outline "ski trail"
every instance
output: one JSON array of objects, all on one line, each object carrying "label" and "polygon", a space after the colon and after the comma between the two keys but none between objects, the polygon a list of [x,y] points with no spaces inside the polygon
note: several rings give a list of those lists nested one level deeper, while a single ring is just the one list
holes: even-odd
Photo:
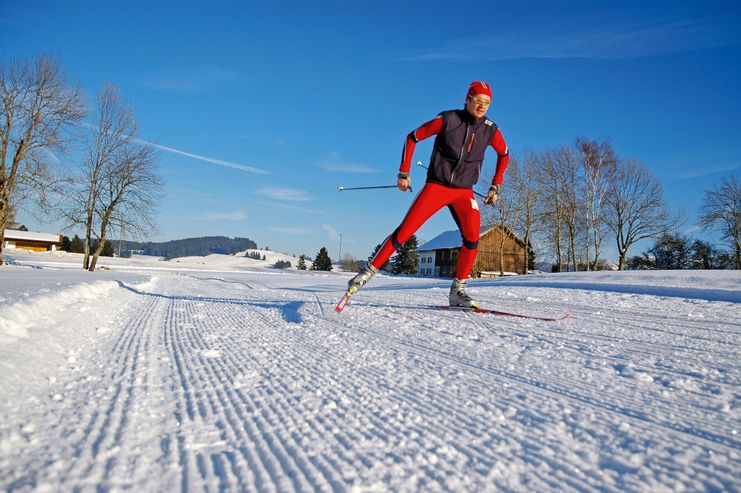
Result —
[{"label": "ski trail", "polygon": [[[323,307],[333,305],[335,293],[314,289],[269,289],[261,276],[220,278],[163,274],[158,283],[145,287],[119,282],[115,295],[127,306],[114,327],[100,336],[82,366],[61,385],[67,390],[30,413],[29,421],[45,429],[19,448],[20,460],[0,471],[9,490],[254,491],[258,492],[411,491],[617,491],[695,489],[733,490],[741,444],[732,429],[734,408],[712,414],[723,419],[707,420],[710,405],[732,405],[738,387],[737,360],[731,351],[733,324],[720,325],[717,333],[677,313],[656,321],[643,321],[626,307],[615,317],[599,317],[614,301],[571,300],[572,319],[556,326],[547,322],[415,309],[414,301],[431,295],[426,290],[367,290],[340,318]],[[713,303],[713,311],[672,299],[672,307],[723,321],[736,307]],[[533,304],[508,298],[499,305],[513,311]],[[539,294],[558,310],[560,292],[547,290]],[[661,313],[661,299],[644,302]]]}]

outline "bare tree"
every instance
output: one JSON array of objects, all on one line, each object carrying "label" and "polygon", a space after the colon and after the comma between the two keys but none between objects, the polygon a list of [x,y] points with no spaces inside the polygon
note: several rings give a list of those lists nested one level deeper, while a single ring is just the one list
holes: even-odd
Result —
[{"label": "bare tree", "polygon": [[32,190],[43,191],[48,184],[47,159],[52,152],[63,152],[74,136],[69,132],[85,115],[84,99],[80,89],[69,85],[58,61],[47,56],[41,55],[32,60],[0,65],[0,154],[0,265],[2,265],[2,248],[6,223],[11,205],[18,202],[18,190]]},{"label": "bare tree", "polygon": [[555,150],[555,167],[552,171],[557,175],[561,188],[559,196],[561,200],[560,208],[562,212],[561,217],[566,230],[568,243],[567,256],[571,261],[573,271],[578,271],[579,262],[579,253],[577,247],[577,241],[583,208],[583,202],[580,175],[580,165],[577,153],[572,147],[565,146]]},{"label": "bare tree", "polygon": [[[90,140],[79,178],[68,184],[68,189],[64,194],[68,201],[60,209],[60,215],[71,225],[82,225],[85,231],[85,242],[83,260],[83,268],[93,271],[106,240],[107,234],[114,229],[125,230],[130,234],[142,236],[151,231],[153,214],[156,209],[161,189],[161,180],[155,168],[157,155],[153,147],[137,140],[137,128],[133,111],[123,100],[118,89],[110,84],[106,84],[98,97],[96,121],[94,126],[95,136]],[[94,239],[98,240],[98,249],[93,252],[89,251]]]},{"label": "bare tree", "polygon": [[620,164],[610,186],[607,198],[609,212],[607,223],[615,236],[619,259],[619,269],[624,270],[629,248],[637,241],[648,238],[657,238],[669,231],[677,224],[678,219],[670,214],[666,206],[660,181],[643,165],[632,160]]},{"label": "bare tree", "polygon": [[93,253],[88,270],[94,271],[99,257],[104,247],[108,233],[114,229],[125,230],[131,234],[145,235],[151,232],[154,226],[152,220],[161,196],[162,182],[156,169],[157,153],[152,146],[140,143],[131,136],[131,140],[119,160],[114,162],[103,176],[101,189],[95,207],[95,213],[98,223],[97,237],[99,246]]},{"label": "bare tree", "polygon": [[541,208],[538,220],[543,226],[543,235],[546,242],[550,244],[556,259],[556,270],[560,272],[563,267],[563,224],[564,220],[563,189],[563,175],[559,172],[557,150],[549,149],[538,154],[538,170],[537,179]]},{"label": "bare tree", "polygon": [[[499,225],[508,227],[510,229],[515,229],[518,225],[520,203],[517,182],[519,164],[516,158],[511,157],[507,169],[507,176],[508,186],[501,187],[498,199],[493,208],[486,206],[482,212],[484,227],[490,227]],[[498,245],[500,274],[504,276],[504,247],[506,242],[507,236],[502,234]]]},{"label": "bare tree", "polygon": [[522,232],[525,245],[523,270],[522,274],[527,274],[530,261],[529,255],[532,238],[537,229],[536,219],[539,212],[537,173],[538,173],[537,155],[530,151],[524,151],[522,161],[514,174],[510,175],[511,187],[516,190],[519,204],[518,210],[519,214],[519,218],[515,222],[517,230]]},{"label": "bare tree", "polygon": [[605,139],[600,142],[583,138],[578,138],[576,143],[582,154],[582,165],[584,176],[584,191],[587,246],[587,258],[589,258],[590,245],[594,247],[593,261],[588,264],[588,269],[596,267],[599,261],[604,232],[604,213],[605,201],[609,184],[616,170],[617,159],[609,140]]},{"label": "bare tree", "polygon": [[719,186],[705,192],[704,198],[700,208],[700,215],[699,224],[704,230],[717,229],[734,253],[734,263],[735,269],[741,269],[741,181],[737,175],[730,175],[722,178]]}]

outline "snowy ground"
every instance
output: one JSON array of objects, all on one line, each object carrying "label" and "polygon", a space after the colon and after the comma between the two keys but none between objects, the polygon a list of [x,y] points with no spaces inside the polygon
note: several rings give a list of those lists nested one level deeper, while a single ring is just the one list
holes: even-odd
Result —
[{"label": "snowy ground", "polygon": [[470,291],[488,307],[547,316],[570,312],[571,319],[557,323],[428,309],[446,301],[448,281],[377,276],[338,317],[332,310],[350,274],[285,271],[201,258],[179,264],[143,259],[103,261],[110,269],[88,274],[78,269],[78,256],[14,252],[9,255],[13,265],[0,268],[0,489],[10,491],[507,491],[515,492],[580,491],[737,491],[741,490],[740,425],[741,272],[654,272],[545,275],[472,281]]}]

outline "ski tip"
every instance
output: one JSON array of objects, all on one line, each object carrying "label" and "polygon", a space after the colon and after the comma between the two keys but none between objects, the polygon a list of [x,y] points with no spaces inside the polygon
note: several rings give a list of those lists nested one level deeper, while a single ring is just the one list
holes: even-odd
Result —
[{"label": "ski tip", "polygon": [[335,308],[335,310],[338,314],[341,313],[347,304],[349,300],[353,293],[352,290],[348,290],[343,296],[337,304]]}]

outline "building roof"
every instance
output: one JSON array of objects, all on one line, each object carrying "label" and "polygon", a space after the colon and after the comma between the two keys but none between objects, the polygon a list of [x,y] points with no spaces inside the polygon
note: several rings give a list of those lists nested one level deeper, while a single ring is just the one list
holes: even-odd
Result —
[{"label": "building roof", "polygon": [[54,234],[34,232],[15,230],[9,229],[5,229],[4,234],[4,238],[7,240],[22,240],[37,241],[57,243],[60,241],[60,234]]},{"label": "building roof", "polygon": [[441,249],[446,249],[460,247],[461,245],[461,233],[457,230],[446,231],[435,237],[431,240],[418,247],[417,251],[429,251]]},{"label": "building roof", "polygon": [[[456,248],[460,247],[462,242],[461,234],[458,229],[444,232],[417,248],[419,252]],[[503,228],[506,234],[510,236],[521,245],[524,246],[524,241],[516,235],[508,228],[506,226],[496,225],[485,230],[480,233],[480,236],[483,236],[498,228]]]}]

